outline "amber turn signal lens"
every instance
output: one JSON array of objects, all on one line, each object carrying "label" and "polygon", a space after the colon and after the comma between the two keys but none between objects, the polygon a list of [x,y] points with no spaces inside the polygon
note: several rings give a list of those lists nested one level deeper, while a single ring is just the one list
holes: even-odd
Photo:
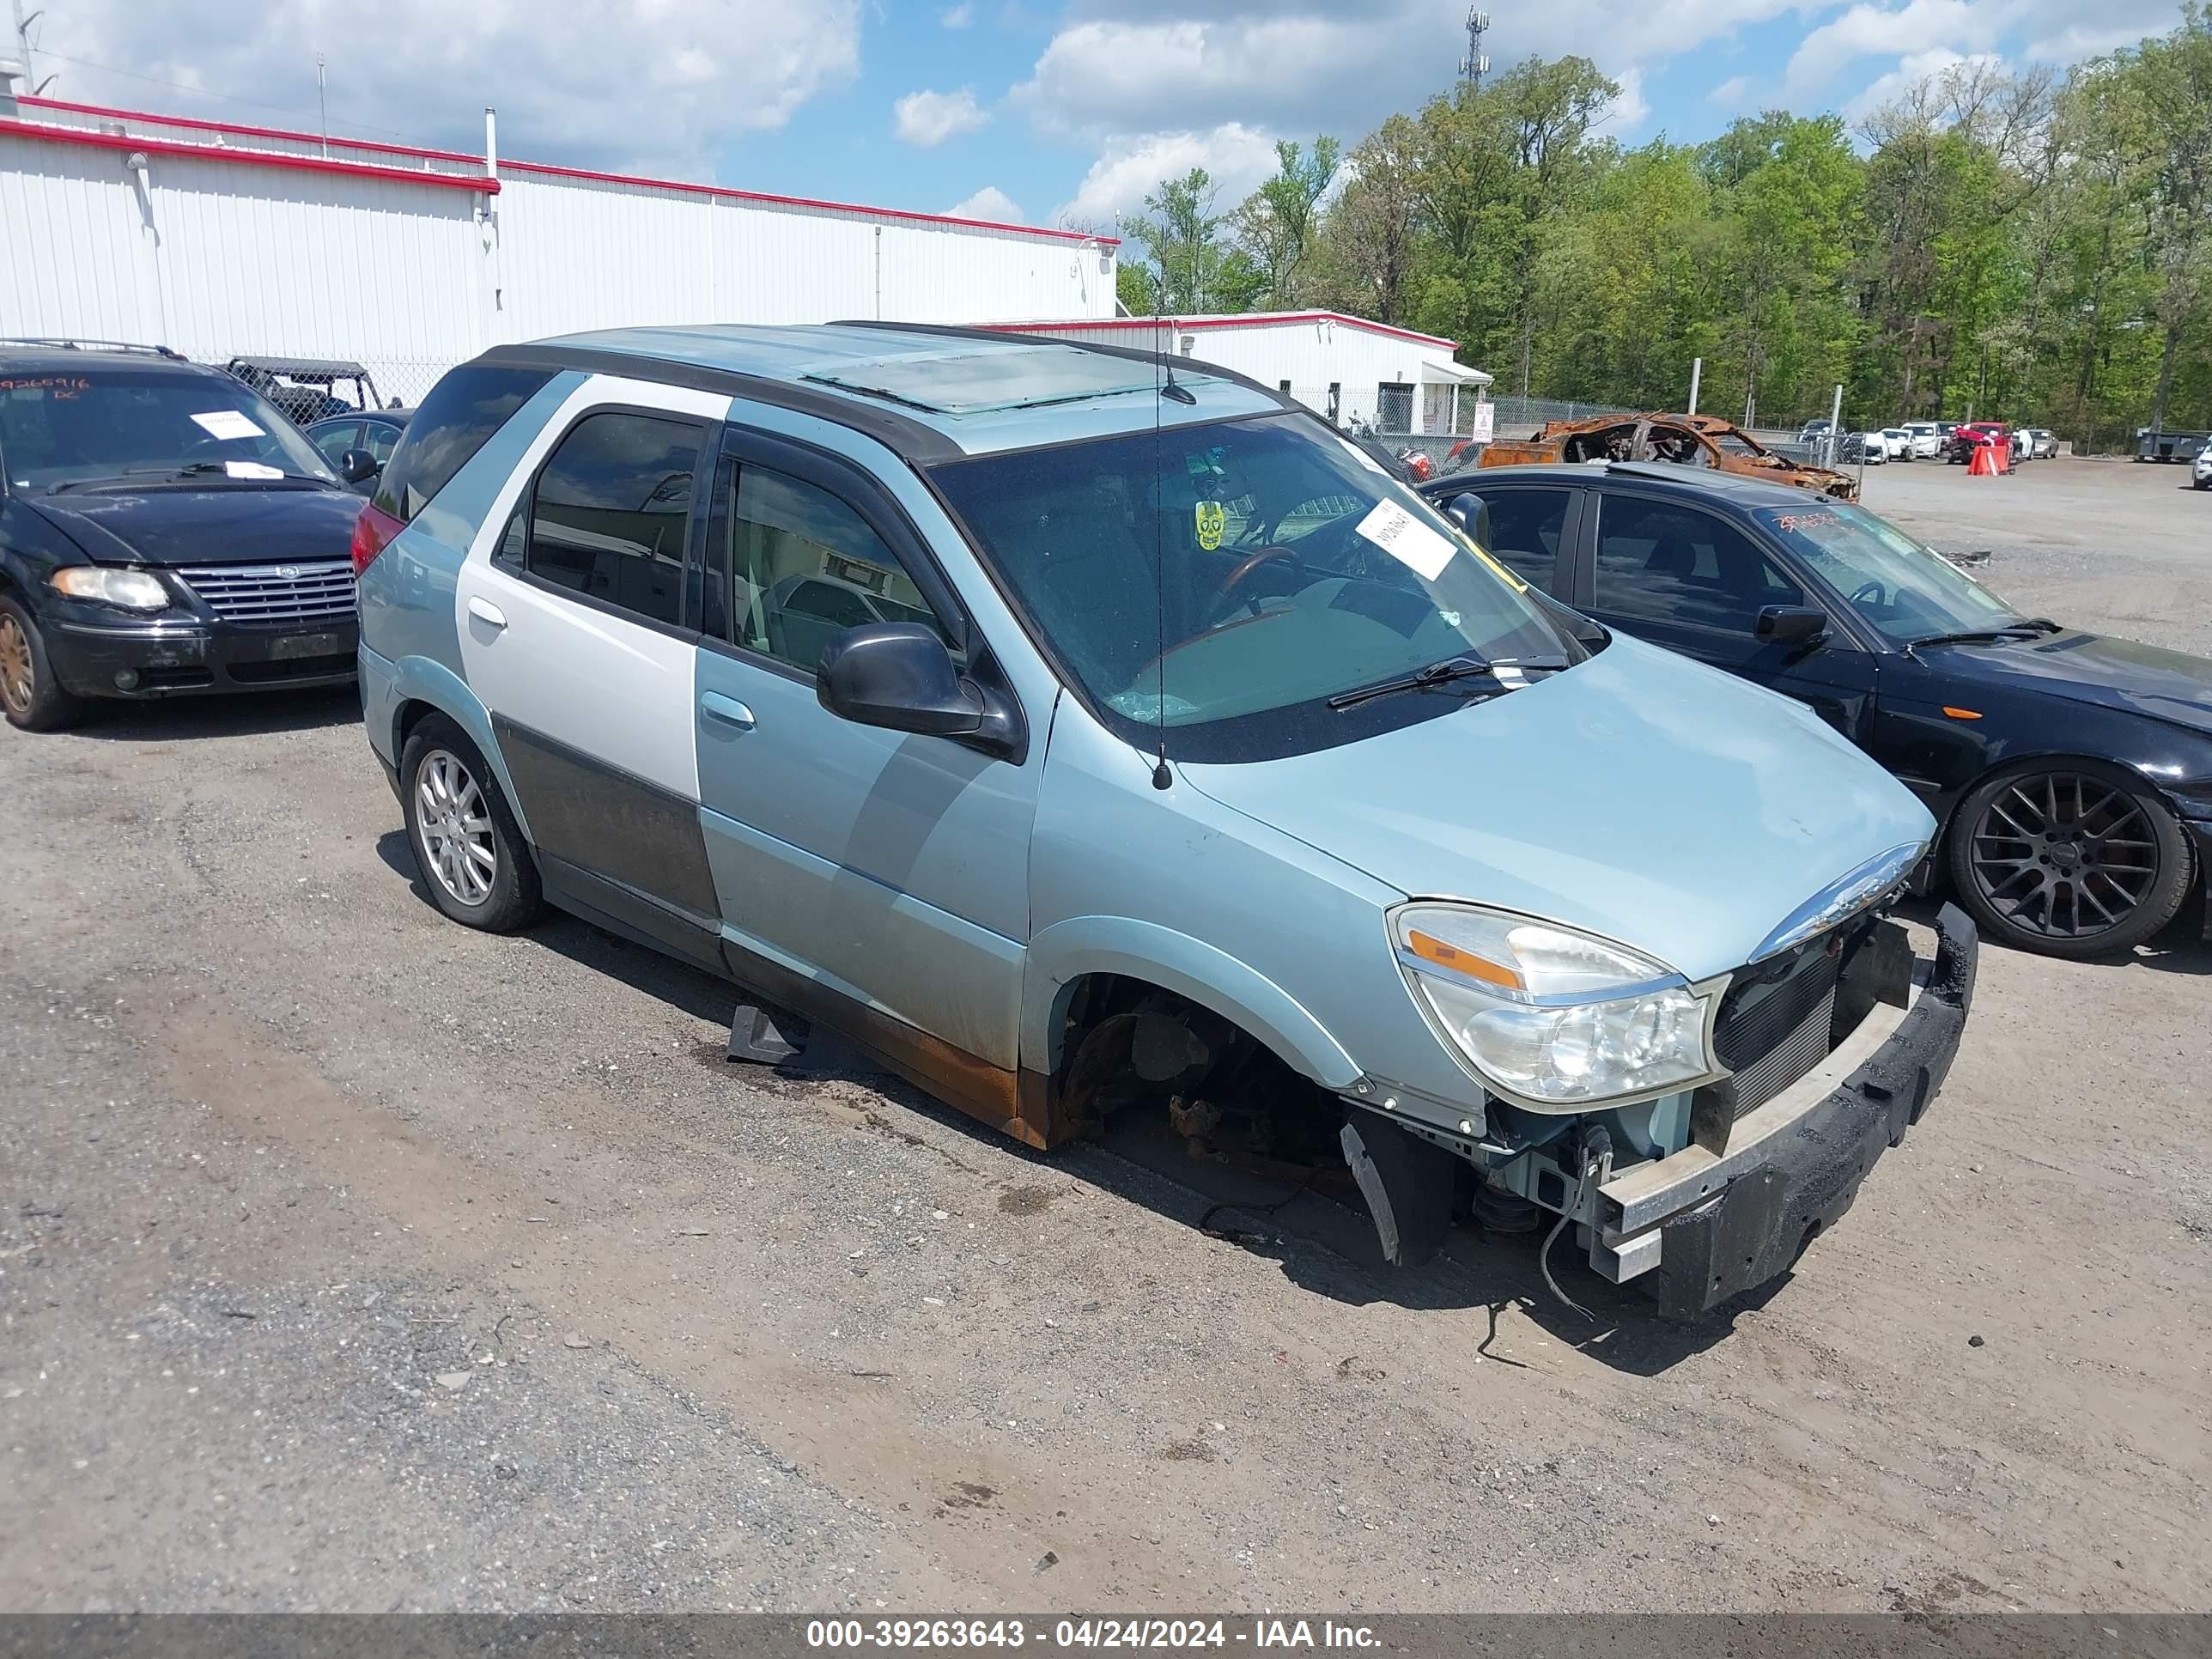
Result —
[{"label": "amber turn signal lens", "polygon": [[1516,991],[1527,988],[1519,972],[1446,943],[1418,929],[1410,929],[1407,935],[1407,946],[1413,955],[1423,961],[1474,979]]},{"label": "amber turn signal lens", "polygon": [[1946,705],[1942,707],[1942,712],[1949,718],[1962,720],[1977,720],[1984,717],[1979,712],[1957,707]]}]

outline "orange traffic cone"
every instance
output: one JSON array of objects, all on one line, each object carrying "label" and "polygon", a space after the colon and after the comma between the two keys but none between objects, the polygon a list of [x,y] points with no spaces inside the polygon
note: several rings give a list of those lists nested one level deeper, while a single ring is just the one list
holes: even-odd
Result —
[{"label": "orange traffic cone", "polygon": [[1969,466],[1969,476],[1995,476],[1998,471],[1995,459],[1995,446],[1985,442],[1977,442],[1973,445]]},{"label": "orange traffic cone", "polygon": [[2003,475],[2009,472],[2010,443],[2008,438],[1990,442],[1989,447],[1991,452],[1992,469],[1996,474]]}]

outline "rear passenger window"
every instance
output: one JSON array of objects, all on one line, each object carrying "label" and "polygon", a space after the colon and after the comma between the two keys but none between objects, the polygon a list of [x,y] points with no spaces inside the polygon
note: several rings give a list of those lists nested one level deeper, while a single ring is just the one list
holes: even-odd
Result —
[{"label": "rear passenger window", "polygon": [[886,622],[921,623],[944,637],[946,633],[896,556],[850,504],[818,486],[757,465],[742,464],[726,515],[732,642],[812,674],[827,641],[849,627]]},{"label": "rear passenger window", "polygon": [[1490,550],[1534,586],[1547,592],[1552,592],[1570,493],[1567,489],[1503,489],[1484,497],[1488,503],[1492,543]]},{"label": "rear passenger window", "polygon": [[441,489],[502,424],[551,378],[551,371],[470,363],[450,371],[441,379],[416,411],[380,477],[374,503],[380,511],[408,522]]},{"label": "rear passenger window", "polygon": [[587,416],[559,442],[537,477],[527,507],[526,568],[532,575],[655,622],[679,626],[683,619],[685,541],[701,431],[692,424],[624,411]]}]

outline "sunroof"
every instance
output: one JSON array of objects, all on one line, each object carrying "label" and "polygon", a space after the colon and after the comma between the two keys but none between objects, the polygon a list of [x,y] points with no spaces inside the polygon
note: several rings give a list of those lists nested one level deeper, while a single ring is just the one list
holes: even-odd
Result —
[{"label": "sunroof", "polygon": [[1147,363],[1057,345],[1041,348],[968,349],[927,356],[907,355],[840,365],[836,370],[806,374],[806,380],[928,411],[952,415],[985,413],[1154,390],[1157,372]]}]

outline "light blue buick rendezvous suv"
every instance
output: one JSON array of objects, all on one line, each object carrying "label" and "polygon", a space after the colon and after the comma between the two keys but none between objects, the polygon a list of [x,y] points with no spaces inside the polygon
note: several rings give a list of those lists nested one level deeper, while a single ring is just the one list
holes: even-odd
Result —
[{"label": "light blue buick rendezvous suv", "polygon": [[1693,1313],[1784,1273],[1930,1101],[1960,1040],[1977,959],[1971,924],[1947,907],[1929,960],[1889,915],[1936,828],[1912,796],[1805,708],[1586,620],[1530,591],[1480,550],[1480,526],[1439,515],[1307,410],[1214,367],[1000,333],[856,324],[617,331],[497,349],[447,375],[416,414],[356,528],[363,702],[429,896],[456,921],[510,931],[550,902],[744,987],[732,1054],[773,1056],[817,1021],[920,1086],[1039,1149],[1122,1111],[1164,1104],[1186,1134],[1346,1164],[1394,1262],[1430,1255],[1458,1216],[1574,1237],[1594,1268]]}]

